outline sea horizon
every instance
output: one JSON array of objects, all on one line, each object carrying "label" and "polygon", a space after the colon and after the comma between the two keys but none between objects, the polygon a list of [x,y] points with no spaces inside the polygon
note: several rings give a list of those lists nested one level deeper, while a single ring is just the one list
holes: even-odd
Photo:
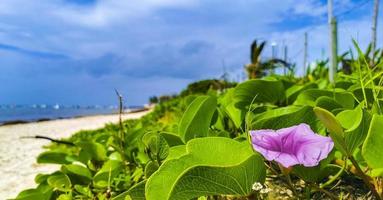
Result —
[{"label": "sea horizon", "polygon": [[[73,118],[77,117],[97,115],[108,114],[114,114],[119,112],[118,106],[114,105],[74,105],[47,104],[46,104],[0,104],[0,125],[18,123],[24,123],[60,119]],[[124,111],[139,109],[145,107],[143,106],[131,105],[133,106],[124,106]]]}]

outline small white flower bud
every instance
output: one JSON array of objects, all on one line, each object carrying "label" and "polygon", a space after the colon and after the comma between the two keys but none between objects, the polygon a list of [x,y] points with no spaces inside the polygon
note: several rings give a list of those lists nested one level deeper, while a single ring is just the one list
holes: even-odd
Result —
[{"label": "small white flower bud", "polygon": [[258,191],[262,189],[263,189],[263,185],[259,182],[255,182],[252,187],[252,188],[254,191]]}]

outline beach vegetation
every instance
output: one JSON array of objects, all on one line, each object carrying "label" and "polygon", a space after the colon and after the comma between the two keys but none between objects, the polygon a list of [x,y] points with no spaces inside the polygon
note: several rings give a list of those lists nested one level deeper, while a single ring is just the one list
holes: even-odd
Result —
[{"label": "beach vegetation", "polygon": [[206,80],[189,85],[181,94],[153,99],[153,103],[157,103],[152,112],[140,119],[123,121],[120,125],[110,124],[103,128],[93,131],[81,131],[64,140],[74,144],[52,143],[37,159],[38,163],[57,165],[61,168],[49,174],[38,174],[35,180],[37,187],[20,192],[16,199],[35,200],[65,199],[160,200],[183,200],[287,199],[383,199],[383,150],[383,109],[383,75],[382,53],[376,53],[375,64],[371,67],[371,58],[355,44],[356,56],[345,55],[340,59],[347,60],[347,67],[338,70],[334,83],[329,83],[327,75],[327,61],[318,61],[315,68],[308,70],[303,77],[297,77],[263,72],[271,68],[264,68],[259,59],[264,43],[254,43],[252,47],[252,64],[246,68],[249,74],[249,80],[238,83],[230,83],[218,80]]}]

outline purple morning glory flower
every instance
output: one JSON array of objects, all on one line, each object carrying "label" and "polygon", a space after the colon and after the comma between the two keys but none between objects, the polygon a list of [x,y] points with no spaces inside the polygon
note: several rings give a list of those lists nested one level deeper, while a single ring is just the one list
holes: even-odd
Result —
[{"label": "purple morning glory flower", "polygon": [[252,145],[254,149],[265,157],[268,161],[275,161],[279,163],[284,167],[287,168],[294,165],[300,164],[308,167],[312,167],[318,165],[320,161],[327,157],[333,148],[334,144],[331,138],[315,134],[307,124],[302,123],[298,125],[287,128],[280,129],[275,131],[270,129],[262,130],[250,131]]}]

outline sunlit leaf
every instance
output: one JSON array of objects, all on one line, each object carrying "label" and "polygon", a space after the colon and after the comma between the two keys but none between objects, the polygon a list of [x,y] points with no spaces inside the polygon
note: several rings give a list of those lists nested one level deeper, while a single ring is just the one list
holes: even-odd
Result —
[{"label": "sunlit leaf", "polygon": [[183,115],[181,120],[179,124],[179,133],[181,137],[185,142],[191,139],[199,137],[203,137],[207,136],[210,124],[214,113],[216,109],[217,100],[213,97],[209,96],[199,96],[190,104]]},{"label": "sunlit leaf", "polygon": [[366,161],[369,167],[374,169],[383,168],[383,153],[382,149],[383,145],[383,117],[382,115],[378,115],[374,114],[372,118],[367,136],[362,148],[362,155]]},{"label": "sunlit leaf", "polygon": [[216,194],[225,195],[248,195],[251,191],[251,187],[254,182],[263,182],[265,178],[265,167],[262,159],[260,155],[254,153],[249,144],[245,142],[241,143],[228,138],[212,137],[210,138],[202,138],[191,140],[186,144],[187,154],[178,158],[167,160],[148,180],[145,191],[147,200],[155,200],[160,199],[164,200],[171,199],[184,200],[206,195],[212,195]]},{"label": "sunlit leaf", "polygon": [[252,102],[257,103],[275,103],[284,99],[285,97],[285,93],[283,84],[281,81],[271,80],[265,80],[255,79],[253,80],[249,80],[237,85],[234,91],[234,99],[236,103],[235,106],[241,109],[246,109]]}]

